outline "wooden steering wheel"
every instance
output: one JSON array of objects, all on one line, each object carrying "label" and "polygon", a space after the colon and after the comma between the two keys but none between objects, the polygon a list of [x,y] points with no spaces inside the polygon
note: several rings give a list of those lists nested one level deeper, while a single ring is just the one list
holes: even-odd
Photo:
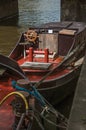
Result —
[{"label": "wooden steering wheel", "polygon": [[29,42],[31,42],[35,43],[35,41],[37,38],[37,33],[33,30],[28,30],[26,34],[24,34],[24,35]]}]

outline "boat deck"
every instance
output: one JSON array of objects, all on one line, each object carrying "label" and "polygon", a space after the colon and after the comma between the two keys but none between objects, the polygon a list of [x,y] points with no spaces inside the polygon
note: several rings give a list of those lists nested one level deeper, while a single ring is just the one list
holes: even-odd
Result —
[{"label": "boat deck", "polygon": [[69,125],[67,129],[68,130],[86,130],[86,55],[85,57],[84,64],[83,64],[80,76],[78,82],[75,94],[73,103],[70,115],[69,121]]}]

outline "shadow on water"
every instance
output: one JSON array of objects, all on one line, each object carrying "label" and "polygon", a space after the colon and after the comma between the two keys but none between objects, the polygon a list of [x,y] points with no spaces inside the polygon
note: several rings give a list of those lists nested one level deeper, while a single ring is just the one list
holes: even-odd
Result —
[{"label": "shadow on water", "polygon": [[18,0],[19,8],[19,15],[18,19],[13,19],[12,17],[13,21],[9,20],[11,19],[6,20],[6,24],[4,20],[2,24],[1,22],[0,25],[17,25],[22,27],[25,26],[23,27],[28,26],[26,27],[30,26],[34,26],[35,24],[35,26],[48,22],[60,21],[60,0],[40,0],[42,1],[38,0],[30,0],[28,3],[28,0]]},{"label": "shadow on water", "polygon": [[18,26],[19,16],[17,15],[18,16],[11,17],[4,19],[3,18],[0,22],[0,26]]}]

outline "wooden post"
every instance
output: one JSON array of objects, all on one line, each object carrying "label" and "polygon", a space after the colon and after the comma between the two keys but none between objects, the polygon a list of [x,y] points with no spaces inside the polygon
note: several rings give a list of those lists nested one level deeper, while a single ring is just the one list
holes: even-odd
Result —
[{"label": "wooden post", "polygon": [[47,49],[45,49],[45,53],[44,62],[49,62],[49,50]]},{"label": "wooden post", "polygon": [[33,62],[33,48],[31,46],[29,49],[29,61],[32,62]]}]

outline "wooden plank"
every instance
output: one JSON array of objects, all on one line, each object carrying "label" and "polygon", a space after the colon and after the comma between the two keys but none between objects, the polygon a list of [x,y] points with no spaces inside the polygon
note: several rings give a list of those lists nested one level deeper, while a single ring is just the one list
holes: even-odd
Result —
[{"label": "wooden plank", "polygon": [[58,52],[58,33],[54,33],[56,34],[40,34],[39,37],[39,41],[41,41],[39,44],[39,48],[42,49],[48,48],[50,53],[50,51],[54,52]]},{"label": "wooden plank", "polygon": [[63,34],[70,35],[74,35],[76,31],[77,30],[73,30],[63,29],[60,31],[59,30],[59,34]]},{"label": "wooden plank", "polygon": [[36,62],[24,62],[21,66],[22,68],[35,69],[45,69],[43,70],[49,69],[49,68],[52,64],[53,63],[48,63]]}]

